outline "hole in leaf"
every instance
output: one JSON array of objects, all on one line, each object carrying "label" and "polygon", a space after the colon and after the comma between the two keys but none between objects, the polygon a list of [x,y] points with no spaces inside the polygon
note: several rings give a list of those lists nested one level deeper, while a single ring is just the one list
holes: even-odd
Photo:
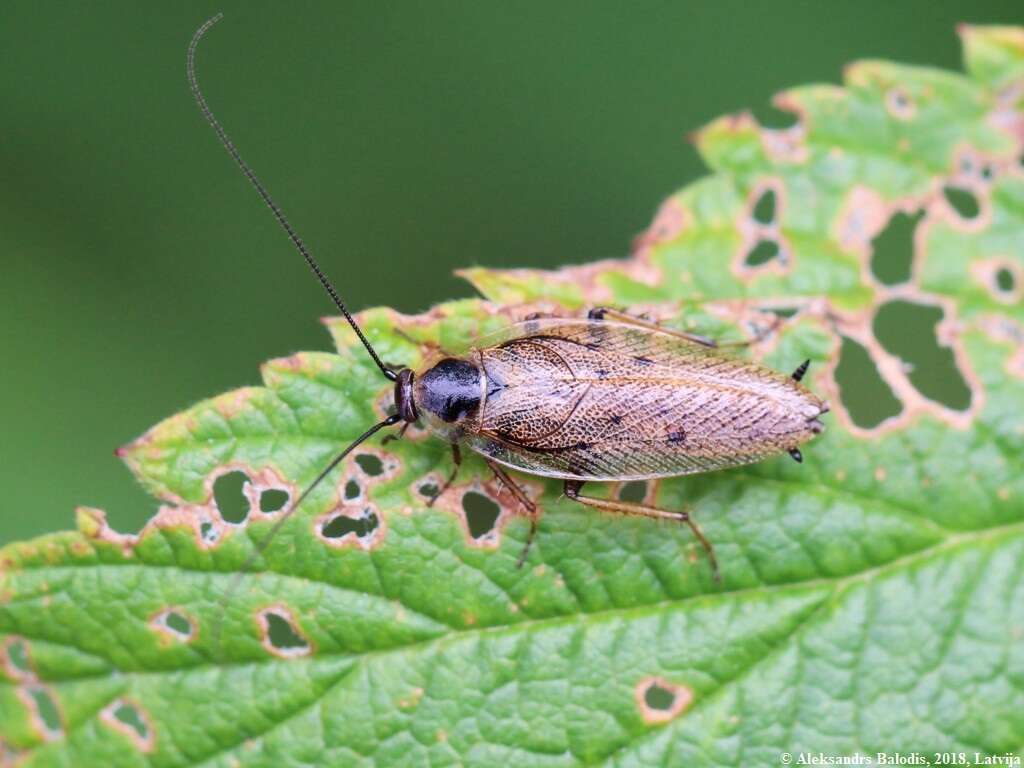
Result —
[{"label": "hole in leaf", "polygon": [[631,481],[626,483],[621,487],[618,495],[620,500],[635,503],[642,503],[646,498],[648,487],[646,481]]},{"label": "hole in leaf", "polygon": [[644,721],[649,724],[660,724],[668,722],[678,716],[692,703],[693,697],[692,690],[685,686],[674,684],[659,678],[649,678],[639,682],[634,690],[634,695]]},{"label": "hole in leaf", "polygon": [[358,482],[354,479],[350,479],[346,484],[344,493],[345,499],[354,499],[359,497],[361,493],[361,488]]},{"label": "hole in leaf", "polygon": [[875,335],[886,350],[911,365],[908,377],[916,389],[924,396],[955,410],[965,410],[970,407],[972,393],[956,364],[952,349],[938,345],[936,325],[944,318],[941,308],[900,300],[885,303],[877,312],[874,324]]},{"label": "hole in leaf", "polygon": [[28,675],[32,674],[28,645],[24,640],[16,639],[8,643],[6,650],[7,657],[11,665],[16,672]]},{"label": "hole in leaf", "polygon": [[418,489],[419,493],[428,498],[432,498],[437,495],[439,488],[437,484],[429,482],[420,485]]},{"label": "hole in leaf", "polygon": [[981,176],[983,180],[987,181],[991,180],[994,175],[994,170],[992,166],[987,164],[981,168]]},{"label": "hole in leaf", "polygon": [[217,542],[219,538],[219,532],[211,522],[207,521],[202,521],[200,524],[200,534],[202,539],[206,544],[211,545]]},{"label": "hole in leaf", "polygon": [[968,219],[973,219],[980,213],[980,206],[976,197],[970,190],[961,187],[947,186],[943,190],[945,199],[961,218]]},{"label": "hole in leaf", "polygon": [[791,128],[799,123],[799,117],[795,112],[782,109],[771,103],[767,103],[752,108],[752,112],[756,120],[762,127],[775,130],[783,130]]},{"label": "hole in leaf", "polygon": [[908,281],[911,276],[911,267],[914,250],[914,232],[925,212],[918,211],[912,214],[908,214],[900,212],[893,215],[886,226],[872,241],[873,252],[871,257],[870,268],[876,279],[884,285],[892,285]]},{"label": "hole in leaf", "polygon": [[370,476],[378,476],[384,473],[384,468],[382,460],[378,457],[372,454],[358,454],[355,459],[363,472]]},{"label": "hole in leaf", "polygon": [[48,691],[40,687],[32,687],[28,691],[40,723],[45,731],[47,736],[51,737],[62,733],[62,727],[60,713],[54,700]]},{"label": "hole in leaf", "polygon": [[179,610],[168,608],[159,613],[151,620],[150,625],[164,635],[182,642],[190,642],[195,634],[195,625],[189,617]]},{"label": "hole in leaf", "polygon": [[[245,473],[240,471],[234,471],[217,477],[213,486],[214,501],[221,516],[228,523],[239,524],[245,521],[249,512],[249,503],[244,493],[244,488],[249,479]],[[202,536],[206,537],[205,530]]]},{"label": "hole in leaf", "polygon": [[167,628],[176,634],[186,638],[191,637],[193,630],[191,622],[182,614],[172,610],[168,610],[164,616],[164,623]]},{"label": "hole in leaf", "polygon": [[843,336],[839,362],[836,368],[835,377],[840,390],[840,397],[854,424],[865,429],[875,427],[886,419],[899,414],[902,409],[902,404],[893,393],[889,386],[881,377],[867,350],[860,343]]},{"label": "hole in leaf", "polygon": [[111,715],[114,719],[126,726],[134,732],[141,741],[148,741],[149,737],[149,729],[140,711],[134,706],[125,702],[121,701],[113,708]]},{"label": "hole in leaf", "polygon": [[282,509],[289,500],[289,494],[285,491],[278,489],[269,489],[262,492],[260,496],[260,510],[264,513],[273,513]]},{"label": "hole in leaf", "polygon": [[273,648],[283,651],[294,651],[302,649],[308,649],[308,643],[295,629],[287,618],[274,611],[268,611],[264,612],[267,628],[267,640]]},{"label": "hole in leaf", "polygon": [[762,224],[769,224],[773,222],[775,218],[776,198],[774,189],[766,189],[760,196],[755,205],[752,214],[754,219]]},{"label": "hole in leaf", "polygon": [[145,711],[138,706],[125,699],[117,699],[101,711],[100,717],[105,723],[133,742],[136,747],[143,752],[148,753],[154,749],[154,735]]},{"label": "hole in leaf", "polygon": [[468,491],[463,495],[462,504],[470,534],[474,539],[478,539],[493,531],[500,513],[500,507],[493,499],[477,491]]},{"label": "hole in leaf", "polygon": [[652,709],[662,711],[670,711],[673,707],[676,701],[676,693],[662,686],[656,682],[652,682],[647,688],[644,694],[644,701],[646,705]]},{"label": "hole in leaf", "polygon": [[321,531],[323,536],[330,539],[341,538],[350,533],[354,533],[358,538],[363,539],[372,535],[379,525],[379,521],[376,515],[370,510],[366,509],[361,517],[355,518],[340,514],[330,519],[327,523],[323,525]]},{"label": "hole in leaf", "polygon": [[1007,267],[1001,267],[996,272],[995,279],[997,290],[1004,293],[1012,293],[1015,289],[1015,279],[1013,274]]},{"label": "hole in leaf", "polygon": [[770,261],[778,256],[780,251],[778,244],[774,240],[761,239],[748,253],[745,259],[745,264],[754,267],[762,265]]}]

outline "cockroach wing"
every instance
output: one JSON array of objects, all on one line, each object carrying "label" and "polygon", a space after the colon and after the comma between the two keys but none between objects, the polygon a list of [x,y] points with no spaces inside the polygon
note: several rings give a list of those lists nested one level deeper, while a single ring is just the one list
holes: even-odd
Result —
[{"label": "cockroach wing", "polygon": [[791,378],[766,367],[668,333],[622,323],[575,320],[541,320],[515,325],[492,345],[475,350],[486,377],[486,395],[479,409],[477,429],[466,431],[462,440],[471,448],[503,464],[536,475],[583,480],[631,480],[688,474],[747,464],[798,446],[823,429],[817,417],[827,409],[823,402]]}]

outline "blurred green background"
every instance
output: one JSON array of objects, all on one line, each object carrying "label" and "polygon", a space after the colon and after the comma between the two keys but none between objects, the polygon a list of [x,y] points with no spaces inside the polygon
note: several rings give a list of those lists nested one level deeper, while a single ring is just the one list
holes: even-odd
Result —
[{"label": "blurred green background", "polygon": [[4,3],[0,27],[2,118],[0,125],[0,337],[3,341],[0,386],[0,467],[4,492],[0,542],[71,526],[74,504],[100,505],[119,529],[136,530],[156,507],[111,452],[161,419],[204,397],[257,380],[260,361],[302,349],[329,349],[329,339],[316,320],[332,307],[195,110],[184,79],[185,46],[195,27],[219,9],[227,15],[200,49],[199,70],[210,103],[354,308],[385,303],[410,313],[471,291],[450,274],[458,266],[551,266],[623,254],[665,195],[705,172],[684,134],[721,114],[747,108],[773,126],[791,122],[767,105],[774,91],[805,82],[838,82],[844,62],[875,57],[960,69],[956,22],[1023,23],[1021,2],[558,2],[500,3],[464,2],[151,3]]}]

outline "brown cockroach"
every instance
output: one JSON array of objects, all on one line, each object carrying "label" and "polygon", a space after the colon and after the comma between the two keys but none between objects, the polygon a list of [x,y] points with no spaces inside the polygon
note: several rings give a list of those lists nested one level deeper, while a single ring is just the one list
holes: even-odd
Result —
[{"label": "brown cockroach", "polygon": [[668,329],[610,308],[594,308],[585,319],[531,318],[473,346],[465,354],[444,356],[419,370],[392,368],[383,362],[277,204],[242,158],[206,103],[195,76],[195,49],[206,31],[222,17],[217,15],[198,28],[187,51],[187,75],[199,109],[323,286],[383,375],[394,384],[394,413],[364,432],[338,455],[292,503],[251,556],[256,558],[287,518],[348,454],[382,428],[420,423],[452,445],[453,470],[434,498],[444,493],[454,480],[461,460],[460,445],[476,451],[528,512],[531,526],[518,563],[522,566],[537,530],[537,508],[506,470],[563,480],[566,497],[599,510],[687,523],[706,550],[717,581],[718,573],[713,548],[686,511],[669,511],[645,504],[586,496],[580,492],[586,482],[647,480],[728,468],[755,462],[783,452],[802,462],[799,446],[824,429],[819,418],[829,407],[800,383],[810,361],[804,361],[790,376],[732,355],[707,337]]}]

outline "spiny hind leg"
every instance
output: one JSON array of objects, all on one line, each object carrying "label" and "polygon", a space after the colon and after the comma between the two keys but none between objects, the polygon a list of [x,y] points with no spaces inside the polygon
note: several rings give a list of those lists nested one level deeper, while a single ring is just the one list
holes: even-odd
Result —
[{"label": "spiny hind leg", "polygon": [[513,479],[502,466],[488,458],[484,459],[501,484],[510,491],[527,511],[530,525],[525,544],[517,560],[517,568],[521,568],[525,562],[527,556],[536,536],[538,523],[538,514],[536,505]]},{"label": "spiny hind leg", "polygon": [[772,333],[781,325],[783,318],[777,316],[775,320],[768,326],[759,330],[755,336],[746,340],[721,343],[707,336],[666,328],[655,322],[642,318],[608,307],[594,307],[588,313],[588,319],[597,320],[611,319],[625,324],[629,324],[681,338],[694,343],[713,348],[734,348],[750,346],[758,343]]},{"label": "spiny hind leg", "polygon": [[427,507],[433,507],[434,503],[447,491],[456,479],[462,460],[461,452],[457,443],[451,443],[453,465],[452,469],[447,479],[427,503]]},{"label": "spiny hind leg", "polygon": [[713,546],[686,511],[669,511],[643,504],[610,499],[601,499],[581,495],[580,491],[584,483],[580,481],[566,480],[564,484],[564,493],[567,498],[585,505],[604,511],[686,523],[707,552],[715,582],[721,582]]}]

